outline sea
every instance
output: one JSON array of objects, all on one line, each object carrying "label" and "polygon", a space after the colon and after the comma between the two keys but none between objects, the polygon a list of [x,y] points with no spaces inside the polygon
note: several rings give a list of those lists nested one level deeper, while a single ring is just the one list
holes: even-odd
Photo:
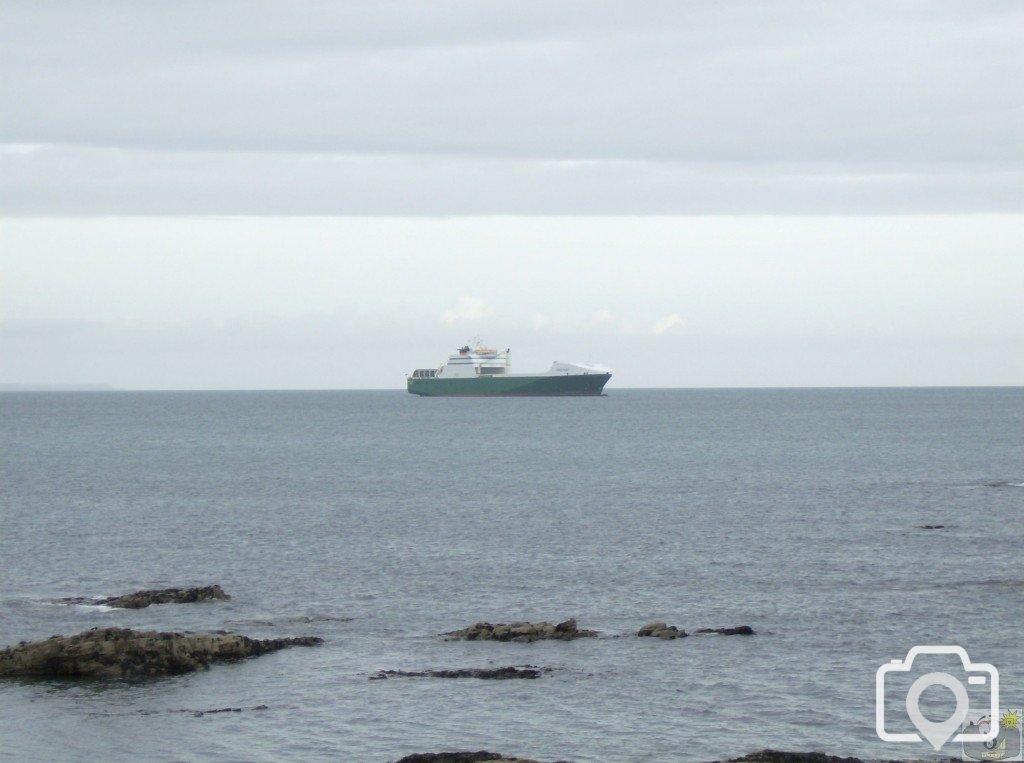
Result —
[{"label": "sea", "polygon": [[[107,626],[180,631],[232,631],[255,637],[320,636],[323,646],[287,650],[186,675],[143,681],[0,680],[0,759],[8,761],[394,761],[410,753],[481,749],[545,761],[712,761],[770,747],[885,760],[960,755],[959,745],[883,741],[876,732],[880,666],[896,666],[883,690],[887,729],[909,724],[904,679],[921,666],[906,658],[914,645],[950,647],[933,658],[961,682],[987,664],[998,670],[1001,707],[1021,707],[1024,696],[1024,388],[722,389],[617,389],[597,398],[417,398],[400,391],[165,392],[9,392],[0,395],[0,646]],[[573,617],[598,638],[520,643],[448,641],[439,635],[478,622],[559,621]],[[140,589],[220,584],[232,599],[124,610],[61,602],[67,597],[107,597]],[[377,671],[499,667],[529,664],[552,669],[535,680],[371,678]],[[638,628],[660,620],[692,634],[675,640],[636,637]],[[696,634],[697,629],[750,625],[755,636]],[[922,712],[941,711],[943,686],[928,686]]]}]

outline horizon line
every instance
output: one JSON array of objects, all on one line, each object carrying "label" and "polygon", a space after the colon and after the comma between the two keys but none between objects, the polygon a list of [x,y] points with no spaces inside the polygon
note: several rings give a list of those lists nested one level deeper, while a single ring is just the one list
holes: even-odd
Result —
[{"label": "horizon line", "polygon": [[[233,392],[407,392],[406,388],[396,387],[280,387],[272,388],[250,387],[177,387],[173,388],[121,387],[98,384],[34,384],[0,383],[0,393],[39,392],[65,393],[70,392],[95,393],[139,393],[156,392],[160,393]],[[720,386],[648,386],[614,387],[611,391],[674,391],[678,390],[697,391],[762,390],[769,391],[792,390],[853,390],[884,389],[891,390],[908,389],[1024,389],[1024,383],[1016,384],[888,384],[866,385],[780,385]]]}]

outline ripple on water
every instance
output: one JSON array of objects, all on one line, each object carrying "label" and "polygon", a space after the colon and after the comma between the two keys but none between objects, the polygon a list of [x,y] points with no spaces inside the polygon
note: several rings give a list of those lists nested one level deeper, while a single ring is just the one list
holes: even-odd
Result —
[{"label": "ripple on water", "polygon": [[[1024,687],[1016,628],[1024,585],[1015,549],[1022,547],[1019,417],[1024,395],[1020,390],[617,391],[597,401],[420,401],[395,393],[214,393],[17,396],[4,410],[10,426],[0,429],[5,512],[0,551],[7,577],[0,612],[2,644],[107,625],[163,630],[235,630],[255,637],[317,635],[327,643],[143,684],[0,682],[5,752],[15,760],[172,759],[388,761],[413,752],[458,748],[499,750],[544,760],[633,761],[714,760],[766,747],[825,749],[832,753],[891,759],[893,751],[873,735],[873,672],[917,643],[959,643],[1000,669],[1005,687]],[[48,598],[186,584],[197,579],[221,583],[232,601],[153,606],[139,611],[43,604]],[[479,621],[562,620],[571,616],[602,638],[528,644],[446,642],[437,635]],[[515,665],[548,665],[556,670],[534,681],[367,680],[375,671]],[[653,619],[687,629],[750,624],[759,635],[653,640],[629,635]],[[924,524],[953,525],[947,531],[923,532]]]}]

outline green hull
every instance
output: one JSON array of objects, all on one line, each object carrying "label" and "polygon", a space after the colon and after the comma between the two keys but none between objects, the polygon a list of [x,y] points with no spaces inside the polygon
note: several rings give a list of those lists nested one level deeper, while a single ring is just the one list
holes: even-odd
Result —
[{"label": "green hull", "polygon": [[408,392],[422,396],[601,396],[604,386],[610,378],[610,373],[549,376],[513,376],[491,375],[468,378],[439,379],[435,378],[408,378],[407,383]]}]

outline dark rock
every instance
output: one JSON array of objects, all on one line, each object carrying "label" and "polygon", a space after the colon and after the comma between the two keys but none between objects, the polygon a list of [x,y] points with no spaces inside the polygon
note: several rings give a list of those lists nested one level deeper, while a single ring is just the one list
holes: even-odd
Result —
[{"label": "dark rock", "polygon": [[77,677],[130,680],[185,673],[208,667],[215,662],[230,661],[259,655],[292,646],[311,646],[323,643],[321,638],[309,637],[257,640],[234,634],[220,635],[147,631],[138,631],[122,628],[95,628],[70,637],[56,636],[44,641],[24,643],[0,651],[0,677]]},{"label": "dark rock", "polygon": [[[538,761],[526,759],[505,757],[501,754],[485,751],[469,752],[462,751],[458,752],[421,753],[405,756],[396,763],[479,763],[485,761],[503,761],[507,763],[539,763]],[[566,761],[558,761],[555,763],[566,763]]]},{"label": "dark rock", "polygon": [[133,593],[91,602],[95,604],[121,608],[138,609],[147,607],[153,604],[176,603],[191,603],[204,600],[211,600],[215,599],[224,600],[231,599],[220,586],[216,585],[181,589],[177,588],[138,591]]},{"label": "dark rock", "polygon": [[[840,757],[818,752],[790,752],[765,749],[737,758],[730,759],[727,763],[866,763],[861,759],[854,757]],[[941,759],[931,759],[930,763],[941,763],[945,761],[955,761],[959,763],[959,758],[945,758]],[[885,762],[888,763],[912,763],[909,761],[899,760]],[[883,763],[874,759],[871,763]]]},{"label": "dark rock", "polygon": [[[724,763],[869,763],[859,758],[834,756],[819,752],[789,752],[766,749],[740,757],[731,759]],[[480,751],[476,752],[457,752],[423,753],[406,756],[395,763],[481,763],[487,761],[504,761],[508,763],[537,763],[539,762],[517,758],[508,758],[496,753]],[[931,759],[930,763],[960,763],[958,758]],[[885,763],[913,763],[909,761],[886,761]],[[880,761],[872,761],[870,763],[884,763]],[[558,761],[555,763],[566,763],[566,761]]]},{"label": "dark rock", "polygon": [[102,605],[120,608],[139,609],[147,607],[152,604],[175,603],[189,603],[206,600],[215,599],[227,600],[231,597],[218,585],[207,586],[181,589],[177,588],[146,590],[118,596],[97,599],[91,598],[75,597],[59,599],[59,603],[98,606]]},{"label": "dark rock", "polygon": [[862,763],[858,758],[842,758],[817,752],[789,752],[766,749],[733,759],[728,763]]},{"label": "dark rock", "polygon": [[695,633],[700,634],[740,635],[755,635],[755,631],[750,626],[744,625],[743,626],[720,628],[705,628],[696,630]]},{"label": "dark rock", "polygon": [[383,670],[371,676],[369,680],[379,680],[394,677],[418,677],[500,679],[532,679],[539,678],[543,672],[549,672],[551,668],[537,668],[533,666],[517,667],[510,666],[492,669],[458,669],[419,671],[413,672],[407,671]]},{"label": "dark rock", "polygon": [[485,622],[479,622],[467,628],[443,634],[450,640],[484,640],[530,642],[545,639],[570,640],[580,638],[597,636],[597,631],[577,629],[577,621],[573,618],[555,625],[545,621],[536,623],[524,622],[517,622],[509,624],[500,623],[495,625]]},{"label": "dark rock", "polygon": [[555,632],[559,634],[572,634],[578,632],[577,621],[574,617],[557,624],[555,627]]},{"label": "dark rock", "polygon": [[483,751],[475,752],[457,752],[425,753],[413,754],[402,758],[396,763],[477,763],[481,761],[505,760],[500,754]]},{"label": "dark rock", "polygon": [[687,637],[688,635],[685,631],[674,626],[668,626],[663,622],[657,621],[643,625],[637,633],[637,636],[644,637],[654,637],[666,640]]},{"label": "dark rock", "polygon": [[919,526],[919,529],[930,530],[943,529],[947,526],[939,524],[941,525],[923,525]]}]

